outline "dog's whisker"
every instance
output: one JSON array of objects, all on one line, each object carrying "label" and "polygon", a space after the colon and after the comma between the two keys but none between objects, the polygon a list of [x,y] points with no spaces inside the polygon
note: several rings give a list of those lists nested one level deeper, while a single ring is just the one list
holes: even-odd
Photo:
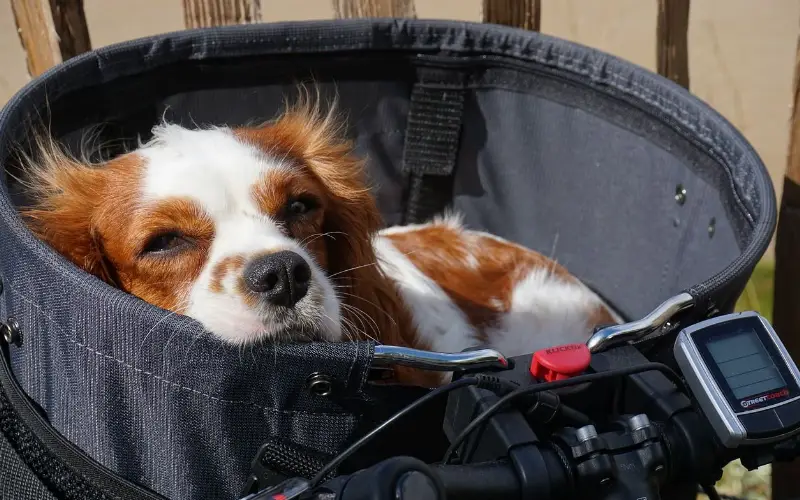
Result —
[{"label": "dog's whisker", "polygon": [[338,234],[347,236],[347,234],[343,232],[337,231],[329,231],[331,232],[320,233],[316,233],[308,236],[299,242],[299,245],[306,245],[312,242],[321,237],[328,237],[335,240],[334,234]]},{"label": "dog's whisker", "polygon": [[378,328],[377,322],[366,313],[362,310],[354,306],[347,304],[343,304],[343,309],[350,311],[358,317],[361,318],[366,318],[373,330],[376,335],[380,335],[379,326]]},{"label": "dog's whisker", "polygon": [[375,262],[374,262],[366,264],[352,267],[348,269],[334,273],[328,276],[329,278],[333,278],[342,274],[356,270],[368,267],[377,265],[379,263]]},{"label": "dog's whisker", "polygon": [[[354,313],[353,318],[359,322],[361,326],[361,330],[359,330],[365,334],[365,335],[369,336],[368,332],[367,331],[366,326],[363,320],[359,315]],[[342,307],[346,310],[350,310],[350,309],[346,307]]]},{"label": "dog's whisker", "polygon": [[373,329],[372,332],[379,336],[380,334],[379,330],[376,323],[367,315],[361,311],[357,308],[350,306],[346,304],[343,304],[343,308],[352,312],[355,318],[361,323],[362,327],[362,333],[370,339],[374,341],[379,343],[378,339],[374,336],[369,334],[367,331],[366,326],[363,320],[364,316],[373,323],[370,325]]},{"label": "dog's whisker", "polygon": [[[171,311],[161,317],[148,331],[142,339],[138,348],[136,357],[137,361],[141,359],[142,350],[149,337],[157,328],[162,322],[178,313]],[[166,348],[166,347],[165,345],[162,354]]]},{"label": "dog's whisker", "polygon": [[[348,326],[350,330],[347,330],[348,336],[351,340],[351,341],[355,341],[356,335],[359,331],[356,325],[350,320],[346,318],[342,318],[343,326]],[[366,333],[362,332],[365,336],[370,337]]]},{"label": "dog's whisker", "polygon": [[398,326],[394,318],[387,312],[371,301],[368,300],[355,294],[344,292],[339,291],[338,294],[361,300],[371,305],[376,308],[376,310],[382,313],[396,326]]}]

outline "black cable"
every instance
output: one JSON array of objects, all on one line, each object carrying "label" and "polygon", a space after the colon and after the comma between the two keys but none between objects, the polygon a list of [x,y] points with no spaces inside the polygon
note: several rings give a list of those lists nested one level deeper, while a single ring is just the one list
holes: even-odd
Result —
[{"label": "black cable", "polygon": [[[594,375],[598,379],[610,378],[627,375],[639,372],[654,370],[660,371],[673,381],[681,390],[688,393],[688,389],[681,377],[667,366],[660,363],[647,363],[640,365],[586,375],[581,375],[585,378],[583,382],[571,379],[573,382],[560,384],[565,381],[551,382],[539,385],[526,387],[524,390],[519,390],[517,396],[511,396],[506,400],[509,402],[517,397],[530,394],[535,394],[558,388],[585,383]],[[462,458],[462,462],[468,462],[477,447],[477,441],[469,452],[465,452]],[[486,416],[480,415],[476,418],[484,418],[488,421],[491,416]],[[585,425],[591,422],[587,419],[587,423],[577,425]],[[530,387],[537,387],[540,389],[534,390]],[[570,407],[562,407],[562,411]],[[497,409],[501,406],[498,401]],[[449,453],[455,449],[448,449]],[[456,439],[462,438],[459,435]],[[490,411],[491,407],[485,411]],[[505,395],[498,394],[500,397]],[[541,387],[544,385],[548,387]]]},{"label": "black cable", "polygon": [[377,427],[362,437],[326,464],[312,479],[310,483],[312,488],[317,486],[325,477],[329,473],[369,441],[404,416],[428,402],[442,395],[463,387],[479,384],[481,379],[474,377],[460,379],[447,385],[439,387],[433,390],[396,413]]},{"label": "black cable", "polygon": [[562,418],[569,420],[572,426],[576,426],[580,427],[592,423],[591,419],[583,413],[577,410],[562,403],[559,408],[560,414]]},{"label": "black cable", "polygon": [[704,485],[706,484],[700,486],[703,491],[710,500],[721,500],[720,496],[713,485]]},{"label": "black cable", "polygon": [[592,423],[592,419],[588,418],[585,413],[581,412],[570,406],[568,406],[563,403],[559,403],[558,408],[559,416],[564,419],[569,421],[570,425],[574,427],[583,427],[584,425],[588,425]]},{"label": "black cable", "polygon": [[624,368],[578,376],[567,379],[524,387],[516,390],[504,396],[477,417],[457,436],[453,440],[442,461],[445,464],[449,463],[456,450],[467,437],[479,426],[485,422],[512,400],[520,396],[534,394],[547,390],[552,390],[614,377],[629,375],[642,372],[656,370],[663,373],[680,388],[688,393],[685,383],[674,371],[664,364],[651,362]]},{"label": "black cable", "polygon": [[[505,379],[492,374],[479,374],[475,376],[479,379],[479,387],[494,392],[497,396],[501,397],[520,388],[520,383],[509,379]],[[558,412],[562,418],[569,420],[573,426],[582,426],[591,423],[590,418],[581,412],[558,401]]]}]

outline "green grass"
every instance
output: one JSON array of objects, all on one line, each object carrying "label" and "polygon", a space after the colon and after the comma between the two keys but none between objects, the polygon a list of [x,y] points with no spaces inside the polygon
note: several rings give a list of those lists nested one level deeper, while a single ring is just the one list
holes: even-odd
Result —
[{"label": "green grass", "polygon": [[771,322],[773,305],[774,293],[773,287],[774,283],[774,272],[775,268],[774,261],[765,259],[757,265],[737,304],[736,309],[739,311],[750,310],[757,311],[763,316]]},{"label": "green grass", "polygon": [[[724,470],[722,479],[716,485],[719,493],[755,500],[766,500],[771,498],[771,467],[767,465],[753,471],[747,471],[738,460],[729,464]],[[774,289],[774,261],[765,259],[758,264],[737,303],[736,310],[741,311],[752,310],[758,312],[771,322],[773,305]],[[698,495],[698,499],[706,499],[706,495]]]}]

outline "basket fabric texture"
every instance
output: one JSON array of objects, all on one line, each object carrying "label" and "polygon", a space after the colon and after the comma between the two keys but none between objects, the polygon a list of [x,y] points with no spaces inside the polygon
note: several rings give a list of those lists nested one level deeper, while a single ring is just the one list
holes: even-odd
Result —
[{"label": "basket fabric texture", "polygon": [[[196,30],[156,36],[104,48],[67,61],[27,85],[0,111],[0,160],[5,165],[0,202],[0,319],[15,318],[24,339],[9,349],[16,378],[58,431],[110,470],[170,498],[237,498],[257,448],[272,436],[329,455],[350,442],[368,414],[393,405],[393,391],[373,388],[368,379],[373,350],[372,343],[309,344],[232,348],[212,338],[194,321],[151,306],[90,277],[34,238],[22,225],[15,207],[20,201],[14,177],[14,150],[25,142],[31,121],[44,119],[57,138],[73,145],[100,124],[100,137],[121,150],[144,138],[161,118],[191,126],[254,123],[274,117],[299,82],[313,81],[328,99],[336,95],[359,152],[368,158],[370,178],[387,225],[423,221],[446,206],[463,213],[468,227],[488,231],[555,257],[629,319],[641,317],[664,299],[689,289],[701,305],[700,313],[731,310],[753,268],[769,243],[776,219],[774,192],[765,168],[751,146],[724,118],[685,90],[641,68],[598,51],[544,35],[497,26],[441,21],[378,19],[267,24]],[[306,379],[318,371],[336,380],[335,398],[309,392]],[[0,466],[13,468],[16,458],[0,440]],[[438,431],[439,420],[416,420],[415,425]],[[416,439],[410,432],[395,441]]]}]

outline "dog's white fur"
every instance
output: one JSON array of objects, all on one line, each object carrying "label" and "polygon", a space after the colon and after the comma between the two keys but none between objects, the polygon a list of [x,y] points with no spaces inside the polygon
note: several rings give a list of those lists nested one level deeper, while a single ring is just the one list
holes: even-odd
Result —
[{"label": "dog's white fur", "polygon": [[[272,318],[268,307],[251,308],[234,289],[233,278],[224,282],[224,293],[212,293],[209,289],[212,268],[227,256],[289,249],[304,257],[312,267],[311,291],[296,305],[299,314],[311,326],[321,327],[328,340],[342,340],[341,307],[334,285],[300,243],[281,232],[277,222],[260,213],[250,194],[252,187],[268,171],[294,168],[292,164],[239,141],[228,128],[189,130],[175,125],[159,126],[152,140],[141,146],[139,153],[147,160],[142,189],[145,203],[176,197],[187,197],[198,203],[214,219],[215,235],[204,270],[189,290],[187,314],[201,322],[208,330],[230,342],[245,343],[257,337],[269,336],[285,326]],[[490,344],[508,355],[531,352],[539,348],[561,343],[585,340],[590,313],[602,302],[593,292],[579,283],[568,282],[544,269],[534,269],[514,287],[511,309],[489,334]],[[464,314],[438,285],[395,248],[388,236],[401,231],[415,231],[427,225],[387,228],[373,239],[381,270],[398,284],[402,297],[411,311],[419,336],[437,351],[456,352],[475,344],[477,333]],[[458,218],[451,217],[431,223],[461,228]]]}]

